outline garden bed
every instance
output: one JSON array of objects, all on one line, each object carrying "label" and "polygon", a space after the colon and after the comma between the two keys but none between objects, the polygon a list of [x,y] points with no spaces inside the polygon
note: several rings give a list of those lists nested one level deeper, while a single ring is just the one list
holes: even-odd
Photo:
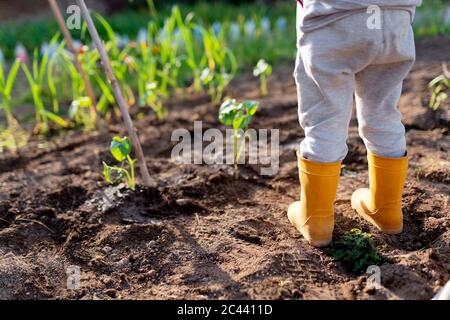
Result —
[{"label": "garden bed", "polygon": [[[355,226],[374,234],[377,247],[384,261],[381,265],[382,290],[365,290],[367,277],[347,270],[325,250],[310,247],[289,224],[286,215],[287,206],[299,196],[295,149],[303,136],[297,120],[297,101],[291,66],[276,69],[269,82],[269,96],[259,99],[259,83],[249,75],[235,80],[227,92],[237,99],[258,99],[262,103],[251,127],[280,129],[280,170],[274,177],[261,177],[254,166],[240,166],[238,179],[234,179],[230,166],[178,165],[170,159],[172,149],[171,134],[177,128],[192,130],[194,120],[203,120],[203,130],[219,126],[217,118],[218,110],[201,97],[172,102],[168,118],[161,125],[152,114],[136,121],[150,171],[158,182],[157,188],[139,188],[133,192],[122,186],[107,186],[102,176],[102,160],[111,160],[108,149],[111,136],[124,133],[119,125],[110,127],[107,134],[72,132],[45,142],[33,141],[16,155],[0,154],[0,299],[101,299],[118,298],[147,299],[208,299],[212,298],[229,299],[429,299],[450,278],[450,146],[448,104],[435,113],[427,109],[428,94],[427,83],[441,71],[440,61],[450,61],[448,46],[440,39],[419,44],[417,64],[406,82],[400,107],[404,114],[409,148],[410,168],[403,198],[405,230],[400,236],[383,235],[357,216],[350,206],[351,191],[368,184],[365,149],[357,133],[357,119],[352,119],[349,138],[349,154],[344,163],[336,204],[335,240]],[[71,265],[81,266],[81,289],[68,290],[66,268]]]}]

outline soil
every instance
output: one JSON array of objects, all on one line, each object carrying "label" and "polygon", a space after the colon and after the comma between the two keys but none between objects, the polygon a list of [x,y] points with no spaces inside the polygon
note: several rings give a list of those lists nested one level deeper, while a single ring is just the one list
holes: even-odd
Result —
[{"label": "soil", "polygon": [[[102,178],[102,160],[113,162],[108,149],[111,136],[124,133],[120,125],[111,125],[107,134],[72,132],[44,141],[33,141],[18,154],[0,154],[0,299],[178,299],[429,299],[449,280],[450,268],[450,128],[449,103],[434,113],[427,108],[429,97],[427,83],[441,72],[441,61],[450,61],[449,39],[437,39],[419,43],[417,64],[406,81],[399,107],[404,114],[409,148],[410,166],[403,199],[405,231],[399,236],[384,235],[356,215],[350,207],[351,191],[368,184],[366,151],[357,131],[356,118],[352,120],[349,135],[349,153],[346,159],[335,206],[336,216],[335,240],[355,226],[373,234],[383,261],[381,265],[382,288],[373,291],[366,287],[368,276],[348,271],[325,250],[310,247],[289,224],[286,215],[287,206],[299,196],[295,150],[304,133],[298,125],[296,90],[291,74],[292,66],[277,68],[269,83],[270,95],[260,99],[258,81],[246,74],[234,82],[227,94],[238,99],[259,99],[261,106],[252,124],[254,128],[280,128],[280,171],[273,177],[260,176],[256,166],[240,165],[239,179],[234,179],[231,166],[177,165],[170,157],[172,148],[171,135],[175,129],[185,128],[193,132],[193,120],[203,120],[203,129],[218,127],[217,108],[209,104],[205,95],[171,101],[169,118],[161,124],[149,113],[136,122],[151,174],[159,181],[156,188],[138,188],[132,193],[124,185],[108,186]],[[75,290],[67,289],[67,268],[74,265],[81,267],[81,287]]]}]

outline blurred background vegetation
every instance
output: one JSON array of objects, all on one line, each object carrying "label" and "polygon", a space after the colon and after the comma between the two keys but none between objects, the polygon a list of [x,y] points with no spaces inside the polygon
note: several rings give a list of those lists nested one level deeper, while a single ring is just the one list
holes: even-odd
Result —
[{"label": "blurred background vegetation", "polygon": [[[173,4],[179,5],[183,15],[193,12],[197,21],[207,25],[212,25],[216,22],[226,22],[267,17],[273,23],[281,17],[285,18],[292,31],[286,34],[286,45],[292,46],[291,51],[295,49],[291,44],[295,39],[295,28],[291,27],[295,25],[295,0],[252,0],[243,1],[231,0],[215,1],[193,0],[156,0],[155,3],[161,26],[165,17],[169,16]],[[0,0],[0,47],[8,60],[14,56],[14,49],[20,42],[30,51],[48,41],[58,30],[57,24],[52,17],[46,0],[36,0],[32,1],[24,0]],[[96,0],[86,1],[90,7],[105,16],[107,20],[118,34],[127,36],[134,40],[141,28],[145,28],[150,18],[147,0]],[[450,0],[425,0],[423,5],[418,10],[414,25],[417,37],[444,35],[450,35]],[[73,0],[60,0],[61,7],[73,4]],[[73,32],[74,37],[80,38],[79,32]],[[106,36],[105,31],[101,29],[102,36]]]}]

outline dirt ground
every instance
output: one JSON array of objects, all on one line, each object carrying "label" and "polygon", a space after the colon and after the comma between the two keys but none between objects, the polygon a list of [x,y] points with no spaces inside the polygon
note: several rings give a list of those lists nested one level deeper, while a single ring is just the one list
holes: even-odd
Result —
[{"label": "dirt ground", "polygon": [[[286,208],[299,194],[296,161],[294,150],[304,135],[297,122],[297,102],[291,67],[279,67],[270,80],[270,95],[260,100],[257,83],[249,74],[235,81],[228,94],[239,99],[259,99],[261,106],[252,125],[256,128],[280,128],[280,171],[274,177],[262,177],[254,166],[241,166],[239,179],[233,179],[229,166],[178,165],[169,159],[173,145],[170,139],[172,131],[179,128],[193,129],[193,120],[204,120],[203,129],[218,127],[217,108],[209,105],[205,96],[170,102],[170,115],[165,123],[160,124],[149,114],[137,122],[150,170],[159,183],[156,189],[140,188],[132,193],[122,186],[107,186],[102,177],[101,160],[112,162],[108,149],[111,136],[124,133],[119,125],[111,126],[109,133],[102,135],[73,132],[45,142],[33,142],[18,155],[0,154],[0,299],[108,299],[112,298],[157,299],[429,299],[449,280],[450,268],[450,108],[448,104],[436,113],[427,109],[429,96],[426,83],[441,72],[440,61],[450,61],[450,40],[438,39],[419,43],[417,64],[406,82],[400,105],[406,126],[410,160],[410,168],[403,198],[405,230],[400,236],[383,235],[358,217],[350,207],[351,191],[368,184],[365,149],[357,133],[357,119],[352,120],[349,138],[349,151],[342,174],[336,205],[335,239],[355,226],[373,234],[384,261],[381,267],[383,289],[372,291],[366,289],[367,276],[348,272],[324,250],[310,247],[287,222]],[[81,267],[81,288],[73,291],[66,288],[66,270],[71,264]]]}]

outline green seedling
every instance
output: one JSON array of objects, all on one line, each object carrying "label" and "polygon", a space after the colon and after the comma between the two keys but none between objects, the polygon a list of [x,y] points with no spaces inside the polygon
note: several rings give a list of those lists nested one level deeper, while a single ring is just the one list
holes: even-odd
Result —
[{"label": "green seedling", "polygon": [[161,94],[159,94],[158,89],[158,84],[155,82],[151,82],[153,83],[149,83],[146,87],[146,102],[150,108],[154,111],[158,120],[161,121],[165,119],[167,115],[167,110],[164,106],[162,100]]},{"label": "green seedling", "polygon": [[223,30],[217,35],[215,34],[214,30],[203,29],[202,33],[204,49],[204,59],[207,65],[207,67],[202,71],[201,76],[202,83],[208,87],[212,99],[212,103],[216,105],[220,105],[224,91],[236,74],[238,67],[236,59],[232,51],[227,47],[225,45]]},{"label": "green seedling", "polygon": [[57,89],[55,71],[57,64],[57,58],[58,54],[55,54],[49,61],[48,65],[47,76],[47,82],[51,97],[52,97],[52,101],[53,111],[55,113],[59,113],[59,103],[57,95]]},{"label": "green seedling", "polygon": [[95,122],[92,118],[90,114],[89,109],[92,103],[91,99],[88,97],[81,97],[72,101],[69,111],[69,116],[72,121],[76,124],[82,125],[86,130],[91,130],[95,129]]},{"label": "green seedling", "polygon": [[237,168],[238,160],[241,156],[242,148],[246,143],[242,143],[239,147],[239,142],[244,135],[245,138],[245,133],[252,119],[258,108],[259,104],[254,101],[246,101],[239,103],[234,99],[229,99],[224,102],[221,106],[219,112],[219,121],[224,125],[233,127],[233,152],[234,168],[235,176],[237,173]]},{"label": "green seedling", "polygon": [[[95,71],[94,78],[94,79],[100,90],[102,94],[97,105],[97,109],[101,112],[100,113],[105,115],[109,110],[109,105],[113,106],[117,104],[116,103],[114,95],[109,86],[104,78],[96,72]],[[119,109],[118,111],[116,107],[111,108],[111,110],[114,114],[116,118],[119,118],[120,114]]]},{"label": "green seedling", "polygon": [[[71,84],[71,98],[74,102],[80,99],[86,98],[87,94],[84,81],[82,76],[77,69],[74,63],[74,57],[70,53],[63,49],[60,49],[54,59],[50,59],[49,70],[49,87],[51,90],[56,92],[56,81],[52,79],[59,75],[60,75],[58,80],[61,81],[62,75],[67,76]],[[76,124],[88,124],[95,123],[95,119],[88,121],[78,122],[79,118],[74,118],[74,110],[78,114],[78,110],[71,109],[69,111],[69,115],[73,121],[74,119]],[[55,73],[56,76],[50,77],[51,71],[53,68],[51,67],[52,63],[58,66],[63,72]],[[94,107],[90,98],[88,99],[92,104],[88,106],[89,110],[89,116],[93,119],[93,113],[95,113],[95,109],[93,110]],[[55,111],[55,107],[58,104],[54,102],[54,113]],[[89,68],[84,70],[90,71],[87,73],[91,73]]]},{"label": "green seedling", "polygon": [[71,63],[72,65],[72,61],[67,61],[70,60],[66,58],[67,54],[64,49],[65,43],[64,41],[60,43],[52,57],[49,58],[47,69],[47,82],[50,93],[52,99],[53,111],[55,114],[59,113],[59,104],[58,97],[57,82],[61,81],[62,75],[57,73],[59,70],[58,66],[65,66],[67,62]]},{"label": "green seedling", "polygon": [[72,100],[76,100],[86,95],[86,93],[83,79],[81,75],[77,70],[74,64],[70,61],[71,60],[67,61],[67,65],[68,73],[69,73],[72,85]]},{"label": "green seedling", "polygon": [[219,105],[222,99],[225,90],[228,85],[232,79],[232,75],[227,73],[218,73],[206,67],[201,74],[201,80],[203,84],[208,87],[208,92],[211,97],[211,101],[213,105]]},{"label": "green seedling", "polygon": [[262,59],[260,60],[259,60],[253,71],[253,75],[256,77],[260,77],[260,81],[261,91],[262,96],[266,96],[268,92],[267,87],[267,78],[271,75],[272,71],[272,67],[264,60]]},{"label": "green seedling", "polygon": [[[32,70],[30,70],[26,63],[22,63],[21,65],[30,86],[35,106],[35,115],[37,131],[41,133],[46,133],[48,130],[48,119],[65,128],[69,127],[68,122],[56,114],[45,109],[42,95],[44,86],[44,78],[46,70],[48,66],[49,58],[49,54],[48,52],[44,54],[41,60],[39,60],[39,53],[37,49],[34,52],[34,58],[32,64]],[[57,35],[52,39],[51,44],[57,42]]]},{"label": "green seedling", "polygon": [[159,48],[159,58],[161,67],[157,74],[161,77],[160,86],[160,90],[164,95],[168,96],[168,85],[174,88],[177,88],[178,73],[181,66],[180,48],[182,44],[181,39],[181,31],[179,35],[175,32],[181,15],[181,13],[178,7],[174,6],[171,14],[165,21],[157,40]]},{"label": "green seedling", "polygon": [[137,43],[138,55],[136,59],[137,86],[138,94],[138,103],[141,107],[146,105],[146,98],[147,84],[155,82],[156,75],[157,71],[157,58],[154,54],[154,51],[156,51],[156,47],[153,41],[156,34],[157,28],[156,24],[154,22],[150,22],[147,27],[148,37],[148,43],[144,42]]},{"label": "green seedling", "polygon": [[367,269],[368,266],[373,265],[378,265],[382,260],[382,259],[377,252],[374,245],[373,235],[368,233],[363,232],[359,229],[355,228],[345,233],[340,240],[333,243],[330,249],[330,252],[332,256],[343,263],[346,267],[355,272],[361,272]]},{"label": "green seedling", "polygon": [[[131,158],[130,153],[131,155],[132,146],[130,141],[128,137],[121,138],[116,136],[112,140],[110,147],[110,151],[113,156],[122,166],[110,166],[105,162],[103,160],[103,171],[104,177],[108,184],[112,184],[125,181],[130,189],[135,190],[135,164],[136,160]],[[129,168],[128,170],[124,168],[127,163]]]},{"label": "green seedling", "polygon": [[9,127],[13,126],[16,122],[12,113],[11,108],[11,101],[12,99],[11,94],[13,86],[16,80],[17,74],[20,67],[20,61],[16,60],[13,64],[7,76],[5,78],[4,66],[3,68],[3,63],[0,59],[0,91],[2,99],[1,102],[1,106],[5,114],[8,126]]},{"label": "green seedling", "polygon": [[202,82],[201,78],[202,66],[202,62],[203,52],[198,52],[198,46],[195,40],[194,33],[194,29],[201,30],[200,26],[192,22],[194,16],[192,13],[188,14],[183,21],[180,11],[177,10],[173,12],[179,29],[181,33],[183,42],[183,47],[186,55],[185,62],[187,66],[192,72],[193,81],[192,85],[195,92],[199,93],[202,89]]},{"label": "green seedling", "polygon": [[156,71],[157,62],[155,58],[149,57],[147,60],[143,61],[142,60],[137,63],[137,76],[138,100],[139,106],[144,107],[147,103],[147,87],[149,83],[155,83],[156,74],[157,70]]},{"label": "green seedling", "polygon": [[27,134],[20,126],[13,114],[11,109],[12,107],[11,100],[12,102],[12,89],[16,80],[17,74],[20,67],[20,61],[16,60],[9,71],[8,75],[5,75],[5,72],[2,59],[0,59],[0,107],[5,114],[7,125],[6,129],[0,131],[0,153],[4,149],[8,149],[15,151],[26,143],[27,139]]},{"label": "green seedling", "polygon": [[431,93],[431,97],[429,105],[431,109],[436,111],[441,105],[445,101],[448,99],[448,93],[447,93],[450,89],[450,74],[444,66],[444,74],[441,75],[432,80],[429,84],[429,86]]}]

